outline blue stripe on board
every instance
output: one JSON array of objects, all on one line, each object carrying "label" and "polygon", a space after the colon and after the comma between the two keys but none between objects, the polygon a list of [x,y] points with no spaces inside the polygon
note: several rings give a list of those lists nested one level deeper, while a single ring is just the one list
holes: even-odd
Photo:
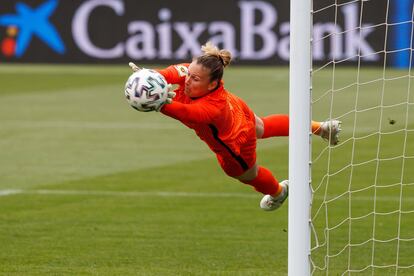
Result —
[{"label": "blue stripe on board", "polygon": [[[396,25],[390,28],[391,36],[391,48],[387,50],[411,49],[411,33],[412,23],[407,23],[403,24]],[[388,23],[396,23],[408,21],[411,21],[412,17],[413,7],[414,0],[395,0],[390,2],[391,20],[392,21]],[[410,50],[406,50],[398,52],[391,54],[391,66],[399,68],[408,68],[410,65]]]}]

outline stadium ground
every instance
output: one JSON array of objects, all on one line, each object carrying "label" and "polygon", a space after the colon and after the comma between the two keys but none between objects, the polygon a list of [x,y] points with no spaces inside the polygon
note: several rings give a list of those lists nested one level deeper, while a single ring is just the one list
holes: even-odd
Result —
[{"label": "stadium ground", "polygon": [[[0,274],[13,275],[280,275],[287,274],[287,205],[276,212],[266,213],[257,208],[261,196],[248,187],[225,176],[219,168],[211,152],[191,131],[177,122],[158,113],[139,113],[128,107],[123,95],[123,85],[130,72],[127,66],[94,66],[0,65],[0,210]],[[350,87],[340,90],[334,108],[343,121],[343,145],[329,151],[322,140],[314,138],[314,156],[318,159],[313,174],[317,184],[326,172],[327,152],[332,156],[329,187],[322,182],[315,196],[315,205],[342,194],[349,186],[348,164],[351,159],[353,137],[363,137],[375,131],[375,124],[383,123],[382,132],[394,132],[383,137],[381,146],[385,168],[378,173],[385,186],[403,175],[403,183],[414,183],[414,159],[404,158],[406,169],[402,174],[400,156],[405,148],[405,156],[414,156],[414,132],[402,132],[405,112],[401,105],[391,106],[380,116],[384,122],[377,121],[378,115],[371,110],[379,83],[364,85],[365,92],[357,104],[365,105],[359,115],[355,133],[350,112],[355,104],[355,90]],[[288,69],[271,67],[230,67],[225,76],[226,87],[244,99],[258,115],[288,112]],[[259,141],[258,161],[273,171],[279,179],[286,179],[288,172],[287,137]],[[397,186],[377,190],[376,212],[390,212],[395,209],[414,210],[414,188],[408,185],[402,190]],[[376,239],[393,238],[399,230],[402,237],[413,237],[414,214],[408,213],[400,216],[398,212],[390,215],[376,215]],[[353,190],[373,182],[371,160],[378,151],[378,139],[369,136],[354,145],[359,159],[353,159],[359,169]],[[349,213],[349,195],[332,202],[330,224],[340,226],[329,231],[331,235],[329,254],[335,254],[349,242],[348,228],[342,228],[340,223]],[[321,85],[315,96],[321,99],[315,103],[314,119],[325,119],[329,110],[322,92],[330,85],[331,74],[322,72],[315,77]],[[366,193],[353,194],[352,206],[359,215],[372,213],[373,189],[366,188]],[[366,241],[373,228],[373,215],[353,223],[351,242]],[[389,247],[375,250],[375,263],[386,265],[396,262],[396,242],[383,243]],[[343,273],[348,265],[347,250],[329,259],[332,275]],[[414,263],[409,242],[401,242],[399,259],[402,265]],[[407,91],[403,79],[395,80],[389,101],[403,98]],[[345,88],[355,76],[353,70],[343,69],[336,85]],[[357,269],[367,264],[356,253],[350,268]],[[373,244],[368,242],[366,248],[354,247],[369,256]],[[368,69],[368,79],[381,74],[382,70]],[[321,250],[316,250],[314,260],[323,265]],[[414,129],[413,112],[409,112],[408,129]],[[401,145],[407,133],[406,148]],[[326,216],[320,215],[315,221],[324,220]],[[397,123],[389,124],[388,118],[394,119]],[[380,272],[393,272],[392,267]],[[348,88],[351,93],[340,93]],[[396,227],[399,217],[401,228]],[[410,102],[414,102],[412,92]]]}]

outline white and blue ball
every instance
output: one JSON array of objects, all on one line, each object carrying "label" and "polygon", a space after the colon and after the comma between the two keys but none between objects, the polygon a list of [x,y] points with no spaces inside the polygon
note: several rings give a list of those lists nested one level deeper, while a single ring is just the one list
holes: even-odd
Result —
[{"label": "white and blue ball", "polygon": [[168,84],[164,77],[161,74],[154,70],[148,69],[140,69],[142,70],[133,73],[128,79],[125,86],[125,95],[128,102],[133,108],[139,111],[146,112],[157,110],[164,104],[167,99],[168,95]]}]

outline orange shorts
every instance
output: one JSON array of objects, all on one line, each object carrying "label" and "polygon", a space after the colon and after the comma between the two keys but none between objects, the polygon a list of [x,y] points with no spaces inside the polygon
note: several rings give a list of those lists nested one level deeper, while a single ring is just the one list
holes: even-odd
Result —
[{"label": "orange shorts", "polygon": [[257,140],[255,132],[245,143],[231,147],[233,149],[227,148],[227,150],[216,155],[220,165],[226,174],[232,177],[239,176],[241,175],[253,166],[256,162],[256,144]]}]

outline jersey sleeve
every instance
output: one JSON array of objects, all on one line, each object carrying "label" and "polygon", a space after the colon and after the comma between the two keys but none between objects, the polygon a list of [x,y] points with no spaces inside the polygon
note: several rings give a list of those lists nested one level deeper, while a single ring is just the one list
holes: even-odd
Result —
[{"label": "jersey sleeve", "polygon": [[212,122],[220,113],[220,109],[216,106],[212,104],[209,104],[205,102],[201,102],[194,104],[186,104],[174,101],[170,104],[165,104],[161,110],[162,113],[168,116],[178,120],[184,123],[198,123],[207,124]]},{"label": "jersey sleeve", "polygon": [[157,70],[158,72],[164,76],[168,83],[173,84],[183,84],[185,81],[185,79],[188,74],[188,68],[189,64],[185,63],[182,64],[172,65],[164,69],[161,69]]}]

